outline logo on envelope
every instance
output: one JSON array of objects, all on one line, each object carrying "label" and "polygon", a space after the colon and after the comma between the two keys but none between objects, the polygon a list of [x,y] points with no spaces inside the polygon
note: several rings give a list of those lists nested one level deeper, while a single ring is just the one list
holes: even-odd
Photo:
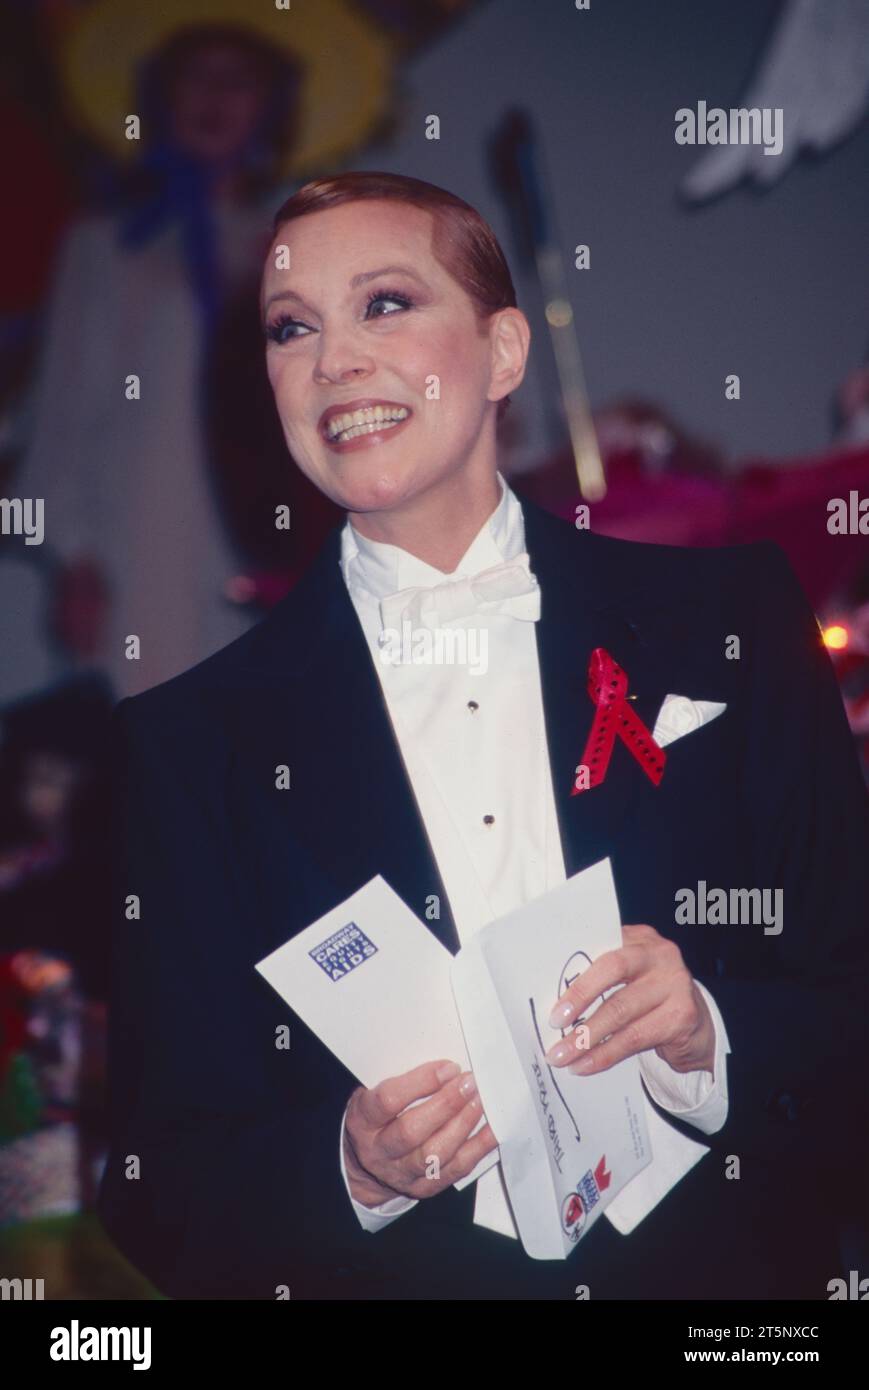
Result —
[{"label": "logo on envelope", "polygon": [[604,1154],[594,1170],[589,1169],[579,1182],[577,1190],[567,1196],[563,1202],[561,1215],[563,1231],[572,1242],[578,1241],[586,1222],[587,1215],[597,1203],[601,1194],[610,1184],[611,1174],[606,1168],[606,1159]]},{"label": "logo on envelope", "polygon": [[308,953],[311,959],[335,982],[346,977],[349,973],[377,953],[377,947],[354,922],[350,922]]}]

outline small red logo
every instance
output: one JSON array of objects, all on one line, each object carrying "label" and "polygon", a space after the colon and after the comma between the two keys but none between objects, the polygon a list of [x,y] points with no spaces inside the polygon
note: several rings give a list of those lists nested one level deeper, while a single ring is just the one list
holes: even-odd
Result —
[{"label": "small red logo", "polygon": [[582,1199],[577,1191],[567,1196],[562,1207],[562,1224],[564,1232],[573,1243],[577,1241],[585,1224],[586,1214]]},{"label": "small red logo", "polygon": [[606,1190],[610,1184],[611,1180],[611,1172],[607,1171],[605,1156],[604,1154],[594,1171],[594,1175],[599,1191],[602,1192]]}]

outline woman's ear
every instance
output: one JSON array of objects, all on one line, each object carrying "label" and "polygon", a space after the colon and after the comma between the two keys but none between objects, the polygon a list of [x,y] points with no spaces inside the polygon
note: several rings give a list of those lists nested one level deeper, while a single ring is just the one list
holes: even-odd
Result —
[{"label": "woman's ear", "polygon": [[530,327],[524,314],[518,308],[508,307],[495,313],[490,320],[489,329],[491,353],[491,377],[488,399],[499,402],[512,390],[519,386],[524,376],[530,343]]}]

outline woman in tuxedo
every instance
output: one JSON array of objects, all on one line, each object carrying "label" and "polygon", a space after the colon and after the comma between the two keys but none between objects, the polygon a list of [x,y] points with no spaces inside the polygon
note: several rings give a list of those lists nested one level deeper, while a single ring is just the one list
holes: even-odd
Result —
[{"label": "woman in tuxedo", "polygon": [[[766,545],[703,551],[619,542],[574,529],[521,502],[497,471],[496,422],[524,375],[531,336],[496,237],[472,207],[440,188],[395,174],[353,173],[308,184],[279,209],[262,281],[261,310],[268,373],[288,450],[305,476],[348,515],[299,585],[257,628],[186,674],[121,704],[117,710],[120,893],[111,1058],[114,1143],[101,1190],[101,1215],[118,1244],[168,1295],[185,1297],[471,1298],[703,1298],[823,1297],[840,1270],[836,1225],[859,1210],[860,1074],[865,1093],[867,805],[837,688],[813,616],[780,551]],[[592,1074],[638,1056],[654,1155],[564,1262],[532,1262],[520,1248],[498,1165],[459,1194],[452,1185],[497,1146],[471,1076],[446,1057],[362,1089],[310,1031],[294,1020],[289,1049],[276,1043],[286,1017],[253,964],[379,873],[452,951],[481,926],[608,855],[624,920],[622,949],[604,955],[570,986],[551,1022],[567,1033],[548,1061]],[[403,661],[389,634],[424,621],[475,630],[486,654],[475,666]],[[588,741],[609,678],[633,701],[640,743],[618,738],[601,777]],[[676,911],[710,886],[777,901],[776,919],[724,922]],[[608,990],[579,1055],[569,1030],[594,998]]]}]

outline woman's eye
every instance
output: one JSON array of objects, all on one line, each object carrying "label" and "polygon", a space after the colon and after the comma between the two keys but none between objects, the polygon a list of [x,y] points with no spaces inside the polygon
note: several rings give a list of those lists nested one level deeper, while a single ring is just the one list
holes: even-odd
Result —
[{"label": "woman's eye", "polygon": [[405,310],[412,307],[411,301],[406,296],[392,292],[376,292],[368,299],[366,317],[383,317],[395,312],[394,308],[383,312],[375,312],[375,305],[390,304],[398,305],[399,309]]},{"label": "woman's eye", "polygon": [[[282,316],[267,326],[267,336],[269,340],[282,344],[307,334],[311,331],[305,324],[288,316]],[[301,330],[301,332],[291,331],[292,330]]]},{"label": "woman's eye", "polygon": [[[398,311],[408,310],[413,307],[412,301],[405,295],[394,292],[381,291],[373,293],[367,300],[365,318],[387,317]],[[269,340],[281,345],[310,334],[313,330],[301,321],[283,314],[266,328],[266,335]]]}]

